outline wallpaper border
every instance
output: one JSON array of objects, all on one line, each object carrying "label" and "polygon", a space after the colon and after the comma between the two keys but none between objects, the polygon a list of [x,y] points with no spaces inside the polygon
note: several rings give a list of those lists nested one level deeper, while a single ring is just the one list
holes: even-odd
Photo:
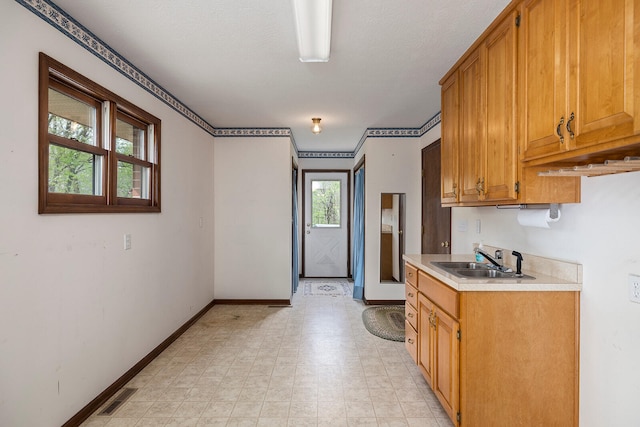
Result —
[{"label": "wallpaper border", "polygon": [[134,65],[50,0],[14,0],[54,27],[117,71],[182,115],[214,137],[289,137],[296,153],[301,158],[353,158],[361,148],[367,138],[398,137],[420,137],[441,121],[441,112],[438,113],[419,128],[367,128],[353,151],[347,152],[313,151],[299,151],[290,128],[217,128],[209,123]]}]

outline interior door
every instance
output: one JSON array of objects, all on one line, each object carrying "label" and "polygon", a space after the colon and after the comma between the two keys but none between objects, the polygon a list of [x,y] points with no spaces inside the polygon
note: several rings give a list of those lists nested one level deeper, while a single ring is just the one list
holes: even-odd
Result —
[{"label": "interior door", "polygon": [[304,172],[304,240],[303,244],[304,254],[304,277],[348,277],[349,215],[348,207],[349,185],[349,175],[347,170],[337,172]]},{"label": "interior door", "polygon": [[451,241],[451,209],[441,207],[441,141],[439,140],[422,149],[422,191],[423,195],[422,202],[422,253],[437,254],[447,254],[451,253],[450,243]]}]

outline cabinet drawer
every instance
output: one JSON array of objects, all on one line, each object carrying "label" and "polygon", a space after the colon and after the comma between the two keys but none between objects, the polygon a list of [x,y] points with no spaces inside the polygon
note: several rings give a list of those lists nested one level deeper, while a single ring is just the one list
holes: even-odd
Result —
[{"label": "cabinet drawer", "polygon": [[418,286],[417,277],[418,279],[418,272],[417,268],[411,265],[412,264],[405,263],[405,283],[411,284],[413,287],[417,288]]},{"label": "cabinet drawer", "polygon": [[408,304],[405,304],[405,318],[413,327],[416,331],[418,329],[417,322],[418,313],[416,307],[414,307]]},{"label": "cabinet drawer", "polygon": [[441,308],[455,318],[459,320],[459,295],[457,291],[453,289],[423,272],[419,270],[418,277],[419,291]]},{"label": "cabinet drawer", "polygon": [[406,305],[409,305],[416,309],[417,306],[417,297],[418,293],[417,288],[415,288],[409,284],[405,284],[405,293]]},{"label": "cabinet drawer", "polygon": [[418,359],[417,355],[418,353],[417,333],[415,329],[411,325],[408,321],[405,321],[405,346],[410,355],[413,360],[417,363]]}]

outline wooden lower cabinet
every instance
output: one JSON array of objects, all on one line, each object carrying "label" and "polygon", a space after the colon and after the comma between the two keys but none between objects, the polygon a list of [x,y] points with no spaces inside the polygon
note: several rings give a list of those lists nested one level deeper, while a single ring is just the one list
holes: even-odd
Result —
[{"label": "wooden lower cabinet", "polygon": [[418,336],[417,332],[418,324],[418,312],[417,308],[418,304],[417,275],[417,269],[409,264],[405,264],[405,344],[406,348],[413,360],[417,363],[418,361]]},{"label": "wooden lower cabinet", "polygon": [[459,322],[442,310],[421,293],[418,302],[420,313],[419,317],[420,321],[419,353],[418,358],[420,368],[427,382],[431,387],[447,413],[453,421],[457,418],[459,410],[459,342],[457,336],[459,329]]},{"label": "wooden lower cabinet", "polygon": [[418,281],[417,363],[423,375],[455,426],[557,426],[561,427],[578,426],[579,336],[579,292],[563,291],[473,291],[459,292],[419,270]]},{"label": "wooden lower cabinet", "polygon": [[418,352],[418,365],[428,384],[433,388],[434,356],[434,330],[432,321],[435,307],[433,303],[421,293],[418,299],[418,326],[417,331],[419,331]]}]

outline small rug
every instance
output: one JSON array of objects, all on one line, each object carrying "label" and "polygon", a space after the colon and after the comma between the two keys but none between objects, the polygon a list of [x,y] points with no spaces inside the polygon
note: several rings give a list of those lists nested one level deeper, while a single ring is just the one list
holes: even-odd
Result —
[{"label": "small rug", "polygon": [[405,308],[402,304],[398,306],[378,306],[365,309],[362,313],[362,317],[365,328],[372,334],[381,338],[394,341],[404,341],[405,337]]},{"label": "small rug", "polygon": [[347,282],[333,281],[305,281],[303,284],[304,295],[309,296],[347,296],[352,294],[352,290]]}]

